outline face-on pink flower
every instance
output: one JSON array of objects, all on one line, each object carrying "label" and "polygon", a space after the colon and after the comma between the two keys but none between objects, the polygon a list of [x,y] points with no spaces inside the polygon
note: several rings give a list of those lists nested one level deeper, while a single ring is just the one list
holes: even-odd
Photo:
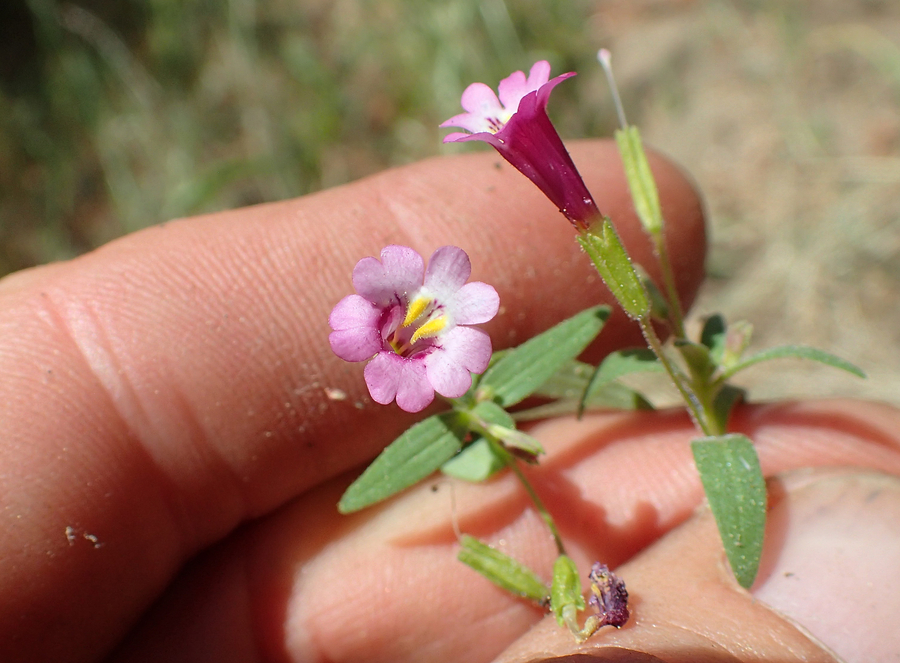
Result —
[{"label": "face-on pink flower", "polygon": [[467,325],[487,322],[495,316],[499,307],[499,296],[492,286],[480,282],[466,283],[471,271],[468,255],[459,247],[447,246],[437,249],[431,257],[427,269],[421,256],[411,248],[393,245],[382,249],[381,260],[371,257],[361,259],[352,272],[352,281],[358,294],[347,296],[336,305],[328,320],[333,331],[328,339],[334,353],[343,360],[354,362],[371,360],[363,372],[371,397],[380,404],[388,404],[396,399],[398,406],[407,412],[418,412],[432,402],[435,391],[448,398],[462,397],[472,384],[471,373],[482,373],[488,365],[493,350],[487,333]]},{"label": "face-on pink flower", "polygon": [[453,117],[441,124],[440,127],[459,127],[470,133],[452,133],[444,138],[444,142],[459,142],[477,140],[489,143],[512,165],[529,178],[578,229],[585,229],[602,216],[556,131],[546,114],[546,106],[551,92],[556,85],[575,74],[570,72],[549,80],[550,66],[547,61],[538,61],[531,69],[527,78],[522,71],[515,72],[499,83],[499,99],[492,89],[482,83],[474,83],[467,87],[462,96],[461,105],[467,112]]}]

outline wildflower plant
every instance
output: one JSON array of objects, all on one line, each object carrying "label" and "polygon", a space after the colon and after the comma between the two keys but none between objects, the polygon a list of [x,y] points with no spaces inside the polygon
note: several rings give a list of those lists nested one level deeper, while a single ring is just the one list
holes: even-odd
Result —
[{"label": "wildflower plant", "polygon": [[[347,514],[392,496],[438,470],[461,479],[481,482],[506,467],[516,475],[550,531],[558,550],[550,585],[517,561],[469,535],[461,534],[459,559],[502,588],[546,608],[581,642],[605,625],[620,627],[629,620],[628,594],[623,580],[598,561],[591,569],[585,591],[553,518],[522,470],[521,463],[537,463],[543,451],[538,441],[517,428],[517,422],[592,409],[653,407],[643,396],[619,382],[622,377],[637,372],[664,372],[682,397],[699,435],[691,444],[698,472],[736,582],[746,588],[753,584],[761,558],[767,503],[765,482],[752,440],[728,429],[729,415],[744,393],[727,382],[733,375],[760,362],[785,357],[812,359],[863,377],[862,370],[826,352],[803,346],[785,346],[746,356],[752,327],[746,322],[728,324],[720,314],[705,319],[698,338],[688,338],[665,243],[665,226],[655,182],[637,128],[628,124],[613,79],[608,51],[597,55],[607,74],[621,125],[615,136],[635,209],[654,248],[662,283],[653,283],[629,256],[610,218],[602,215],[545,111],[553,89],[575,73],[550,78],[550,65],[543,61],[500,82],[497,94],[482,82],[470,85],[462,95],[463,112],[440,125],[464,130],[446,135],[444,142],[484,141],[531,181],[555,204],[576,231],[576,239],[619,305],[639,327],[648,346],[612,352],[595,367],[576,360],[601,331],[611,311],[606,305],[587,309],[513,349],[491,353],[490,338],[475,326],[495,316],[500,300],[490,284],[468,283],[469,259],[460,247],[437,248],[427,265],[410,247],[388,246],[380,258],[363,258],[352,272],[356,293],[338,302],[330,317],[332,350],[346,361],[369,361],[363,374],[373,400],[386,405],[395,400],[400,408],[415,413],[430,405],[436,392],[446,399],[449,410],[420,420],[387,447],[343,495],[338,507]],[[514,408],[531,395],[551,402],[528,409]],[[665,329],[669,338],[664,343],[656,329]]]}]

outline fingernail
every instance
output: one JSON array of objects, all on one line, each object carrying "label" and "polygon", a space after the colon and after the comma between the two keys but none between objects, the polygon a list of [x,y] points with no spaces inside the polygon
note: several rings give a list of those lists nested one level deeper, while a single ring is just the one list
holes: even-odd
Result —
[{"label": "fingernail", "polygon": [[793,622],[848,663],[886,660],[900,652],[900,629],[897,625],[897,616],[900,612],[900,481],[896,477],[866,472],[832,471],[788,475],[783,482],[784,492],[770,512],[760,576],[752,591],[756,598]]}]

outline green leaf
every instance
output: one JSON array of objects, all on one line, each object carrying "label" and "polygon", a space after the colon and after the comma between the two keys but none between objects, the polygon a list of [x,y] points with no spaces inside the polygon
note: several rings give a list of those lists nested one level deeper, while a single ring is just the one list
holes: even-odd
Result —
[{"label": "green leaf", "polygon": [[533,393],[553,375],[559,368],[578,356],[599,333],[610,313],[609,306],[597,306],[581,312],[522,344],[506,355],[485,372],[479,384],[478,392],[497,400],[502,407],[514,405]]},{"label": "green leaf", "polygon": [[576,415],[580,412],[619,410],[631,411],[636,410],[654,410],[653,405],[640,393],[624,385],[614,382],[600,388],[582,408],[582,401],[578,399],[564,399],[514,412],[513,416],[517,422],[530,421],[568,415]]},{"label": "green leaf", "polygon": [[[478,432],[493,440],[501,442],[503,446],[509,450],[519,450],[525,453],[526,457],[534,461],[537,455],[545,453],[538,440],[523,432],[517,430],[514,418],[498,404],[492,401],[481,401],[467,414],[469,418],[474,420],[469,426],[470,430]],[[498,450],[494,449],[494,455],[501,457]]]},{"label": "green leaf", "polygon": [[742,389],[728,384],[723,384],[713,399],[713,411],[712,413],[717,425],[717,430],[724,431],[728,429],[728,421],[734,406],[743,400],[746,392]]},{"label": "green leaf", "polygon": [[721,436],[697,439],[692,442],[692,451],[708,501],[716,521],[726,554],[734,574],[740,585],[746,588],[751,586],[756,576],[762,551],[765,526],[767,502],[765,483],[756,452],[751,441],[742,434],[729,434]]},{"label": "green leaf", "polygon": [[566,625],[567,621],[566,612],[580,611],[586,607],[577,568],[573,560],[565,555],[560,555],[555,562],[553,572],[553,581],[551,587],[551,609],[559,625]]},{"label": "green leaf", "polygon": [[534,462],[537,455],[545,453],[538,440],[523,432],[516,429],[515,419],[494,401],[482,401],[470,410],[462,413],[468,429],[483,436],[474,443],[468,446],[442,466],[442,471],[446,474],[469,481],[482,481],[488,478],[511,462],[510,453],[524,452],[519,455],[529,462]]},{"label": "green leaf", "polygon": [[728,325],[727,334],[721,352],[715,356],[716,360],[721,366],[723,370],[728,370],[733,366],[740,362],[743,355],[749,345],[752,335],[753,327],[748,321],[738,321]]},{"label": "green leaf", "polygon": [[470,410],[465,413],[465,416],[469,421],[468,429],[480,430],[483,434],[489,425],[497,425],[511,428],[515,428],[514,418],[502,407],[493,401],[483,401],[478,403]]},{"label": "green leaf", "polygon": [[534,396],[556,399],[579,399],[583,393],[596,369],[590,364],[576,360],[572,360],[563,365],[534,392]]},{"label": "green leaf", "polygon": [[728,329],[724,317],[719,314],[710,315],[705,321],[701,334],[701,343],[709,349],[710,355],[713,361],[717,364],[721,363],[726,343]]},{"label": "green leaf", "polygon": [[668,321],[670,318],[670,313],[671,309],[670,304],[659,288],[640,265],[634,265],[643,286],[648,294],[650,301],[650,314],[652,318],[661,321]]},{"label": "green leaf", "polygon": [[705,345],[696,343],[683,339],[677,339],[674,344],[675,347],[683,357],[690,370],[691,375],[695,381],[699,381],[702,384],[706,384],[711,376],[716,371],[717,367],[712,358],[709,348]]},{"label": "green leaf", "polygon": [[599,230],[594,228],[576,238],[589,256],[602,279],[624,311],[631,317],[637,319],[645,318],[650,312],[650,300],[633,264],[609,219],[605,218]]},{"label": "green leaf", "polygon": [[449,476],[472,482],[479,482],[484,481],[506,467],[506,460],[495,452],[493,447],[485,438],[479,438],[441,466],[441,472]]},{"label": "green leaf", "polygon": [[431,474],[459,451],[466,432],[459,413],[451,412],[429,417],[410,428],[387,447],[345,492],[338,505],[338,510],[345,514],[357,511],[392,496]]},{"label": "green leaf", "polygon": [[657,188],[644,151],[639,131],[636,126],[630,126],[615,132],[615,137],[623,163],[624,168],[634,206],[643,225],[648,232],[655,235],[661,232],[663,223]]},{"label": "green leaf", "polygon": [[827,352],[807,346],[791,345],[777,347],[762,351],[728,368],[723,376],[727,378],[755,364],[775,359],[786,358],[794,358],[811,360],[846,371],[861,378],[866,378],[865,372],[853,364]]},{"label": "green leaf", "polygon": [[584,391],[578,414],[580,415],[599,391],[613,381],[630,374],[641,372],[664,372],[664,368],[652,350],[645,348],[633,348],[612,352],[599,364]]},{"label": "green leaf", "polygon": [[535,438],[522,431],[512,428],[496,425],[492,425],[488,427],[488,432],[493,438],[502,442],[504,447],[512,452],[523,452],[516,455],[523,457],[530,462],[537,462],[536,456],[546,453],[539,441]]},{"label": "green leaf", "polygon": [[498,586],[521,597],[544,604],[551,590],[529,569],[510,557],[468,535],[462,535],[460,542],[462,547],[457,558]]}]

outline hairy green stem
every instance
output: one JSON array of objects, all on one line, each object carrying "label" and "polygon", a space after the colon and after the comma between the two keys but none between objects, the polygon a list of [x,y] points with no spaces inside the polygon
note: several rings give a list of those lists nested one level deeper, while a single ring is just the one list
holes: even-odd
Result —
[{"label": "hairy green stem", "polygon": [[544,504],[525,475],[516,459],[511,455],[507,454],[507,464],[517,477],[532,501],[539,514],[547,526],[552,535],[559,555],[565,555],[566,551],[559,531],[549,511]]},{"label": "hairy green stem", "polygon": [[713,435],[709,423],[711,411],[707,409],[690,387],[685,384],[684,377],[680,371],[671,361],[665,353],[661,342],[648,317],[638,319],[643,334],[648,345],[658,358],[678,391],[684,400],[691,416],[698,428],[707,436]]},{"label": "hairy green stem", "polygon": [[661,269],[664,287],[669,301],[670,322],[673,326],[673,332],[676,338],[686,338],[684,326],[684,317],[675,281],[674,274],[665,244],[665,234],[661,231],[652,235],[658,261]]}]

